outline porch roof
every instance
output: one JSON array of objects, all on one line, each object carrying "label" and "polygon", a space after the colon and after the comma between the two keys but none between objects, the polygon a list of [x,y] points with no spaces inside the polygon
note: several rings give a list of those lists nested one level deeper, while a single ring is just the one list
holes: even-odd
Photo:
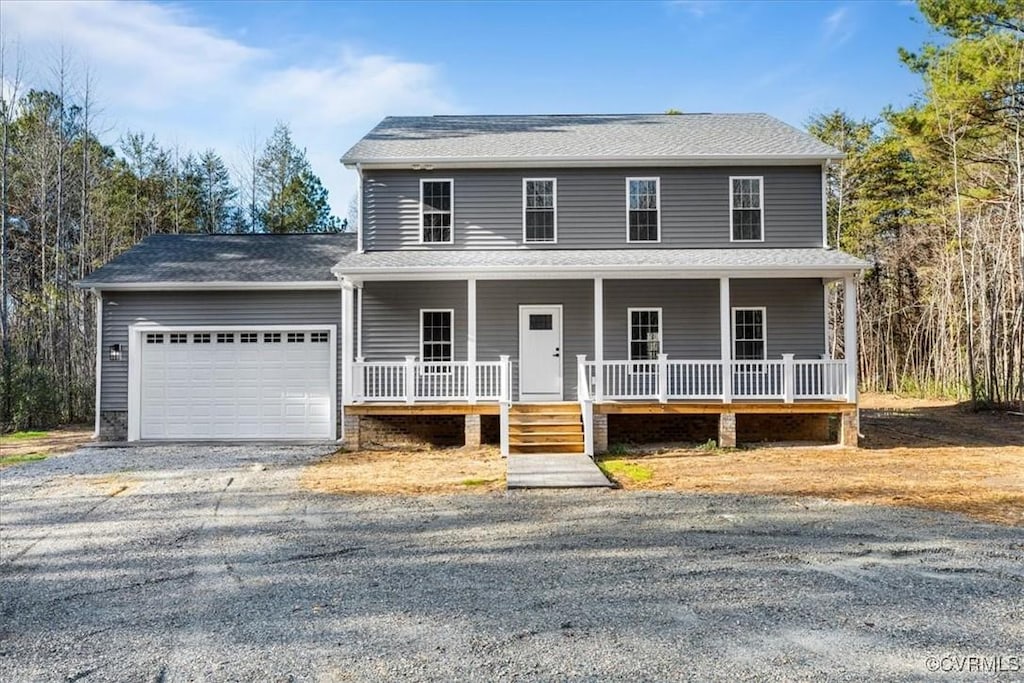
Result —
[{"label": "porch roof", "polygon": [[437,250],[384,251],[346,254],[331,270],[336,276],[354,281],[387,279],[391,280],[500,279],[523,279],[541,277],[548,279],[575,279],[601,276],[615,279],[736,277],[812,277],[839,278],[859,272],[870,266],[867,262],[840,251],[815,248],[730,248],[726,249],[605,249]]}]

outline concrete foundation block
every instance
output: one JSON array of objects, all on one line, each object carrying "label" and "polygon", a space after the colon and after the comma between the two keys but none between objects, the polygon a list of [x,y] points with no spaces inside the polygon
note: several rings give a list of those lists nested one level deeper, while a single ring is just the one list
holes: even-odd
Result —
[{"label": "concrete foundation block", "polygon": [[467,414],[465,417],[465,446],[470,447],[479,447],[481,444],[481,416],[478,414]]},{"label": "concrete foundation block", "polygon": [[608,414],[596,413],[593,414],[593,442],[595,454],[602,454],[608,452]]},{"label": "concrete foundation block", "polygon": [[855,448],[859,446],[859,412],[856,410],[843,411],[840,415],[840,442],[843,446]]},{"label": "concrete foundation block", "polygon": [[724,412],[719,415],[718,446],[721,448],[736,448],[736,414],[732,412]]},{"label": "concrete foundation block", "polygon": [[128,416],[127,411],[101,411],[98,437],[99,441],[114,442],[126,441],[128,437]]}]

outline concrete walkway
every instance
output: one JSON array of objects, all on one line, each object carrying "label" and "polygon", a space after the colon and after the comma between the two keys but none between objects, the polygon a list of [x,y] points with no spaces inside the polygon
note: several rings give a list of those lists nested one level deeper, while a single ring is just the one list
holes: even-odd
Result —
[{"label": "concrete walkway", "polygon": [[593,487],[611,487],[612,485],[590,457],[580,454],[510,454],[507,458],[507,488],[570,488]]}]

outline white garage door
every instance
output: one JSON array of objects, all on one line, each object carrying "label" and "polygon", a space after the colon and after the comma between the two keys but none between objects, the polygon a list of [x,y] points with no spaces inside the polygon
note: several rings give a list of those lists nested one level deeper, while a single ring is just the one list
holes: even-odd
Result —
[{"label": "white garage door", "polygon": [[141,400],[140,435],[142,439],[329,439],[332,435],[332,340],[329,330],[254,329],[250,330],[142,332],[141,340],[140,396]]}]

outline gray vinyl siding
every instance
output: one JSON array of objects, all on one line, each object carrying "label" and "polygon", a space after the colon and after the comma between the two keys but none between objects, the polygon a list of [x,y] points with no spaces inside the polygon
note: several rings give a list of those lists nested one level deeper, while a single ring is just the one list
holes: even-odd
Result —
[{"label": "gray vinyl siding", "polygon": [[363,287],[363,307],[362,348],[365,359],[371,361],[403,359],[406,355],[421,356],[420,339],[420,309],[454,309],[454,361],[466,360],[468,287],[466,281],[431,281],[427,282],[366,282]]},{"label": "gray vinyl siding", "polygon": [[[366,171],[364,178],[364,247],[369,250],[424,249],[611,248],[721,248],[762,246],[768,248],[822,247],[821,166],[772,166],[768,167],[692,167],[620,169],[486,169],[440,172],[395,171]],[[661,177],[661,243],[631,243],[626,242],[626,177]],[[523,244],[522,180],[529,177],[557,178],[557,244]],[[420,179],[454,179],[454,244],[420,245],[419,206]],[[729,212],[730,176],[763,176],[764,242],[731,242]]]},{"label": "gray vinyl siding", "polygon": [[778,358],[784,353],[794,353],[797,358],[819,358],[825,351],[824,286],[820,279],[733,279],[730,284],[731,307],[766,307],[766,319],[767,353],[769,358]]},{"label": "gray vinyl siding", "polygon": [[593,327],[593,280],[562,280],[558,281],[480,281],[477,285],[478,312],[477,353],[478,360],[495,360],[501,355],[509,355],[513,361],[513,399],[518,401],[519,323],[519,305],[562,305],[563,348],[561,352],[563,375],[563,398],[570,401],[576,398],[577,371],[576,356],[582,353],[593,359],[594,348]]},{"label": "gray vinyl siding", "polygon": [[[720,358],[719,280],[604,280],[604,357],[608,360],[628,359],[628,308],[662,308],[662,350],[672,359],[700,360]],[[587,356],[593,360],[593,352]]]},{"label": "gray vinyl siding", "polygon": [[[477,286],[477,360],[493,361],[506,354],[513,360],[513,396],[518,397],[519,306],[530,304],[561,304],[563,308],[563,396],[568,399],[575,398],[577,353],[593,356],[593,281],[478,281]],[[432,281],[428,282],[366,282],[363,289],[363,354],[367,360],[400,360],[407,355],[420,356],[419,310],[424,308],[455,309],[454,350],[455,360],[466,360],[468,288],[466,281]]]},{"label": "gray vinyl siding", "polygon": [[[519,305],[561,304],[563,308],[563,399],[576,399],[576,356],[582,354],[594,359],[593,280],[563,280],[555,281],[477,281],[477,359],[490,362],[506,354],[513,360],[513,398],[518,401]],[[628,359],[627,328],[628,308],[660,307],[663,312],[663,344],[670,358],[692,360],[720,358],[719,280],[604,280],[604,355],[607,360]],[[407,355],[419,355],[419,310],[423,308],[449,308],[455,311],[455,360],[466,360],[468,287],[465,281],[435,282],[366,282],[363,291],[363,349],[366,360],[400,360]],[[764,306],[767,312],[768,357],[777,358],[783,353],[794,353],[799,357],[813,358],[824,352],[823,286],[820,279],[732,279],[731,284],[731,306]]]},{"label": "gray vinyl siding", "polygon": [[[181,325],[306,325],[321,324],[337,326],[338,394],[340,405],[342,360],[340,307],[341,303],[340,290],[305,291],[219,292],[158,292],[104,293],[101,411],[125,411],[128,406],[128,327],[137,323],[151,323],[170,326]],[[121,361],[110,361],[107,349],[114,343],[121,344],[124,354]]]}]

